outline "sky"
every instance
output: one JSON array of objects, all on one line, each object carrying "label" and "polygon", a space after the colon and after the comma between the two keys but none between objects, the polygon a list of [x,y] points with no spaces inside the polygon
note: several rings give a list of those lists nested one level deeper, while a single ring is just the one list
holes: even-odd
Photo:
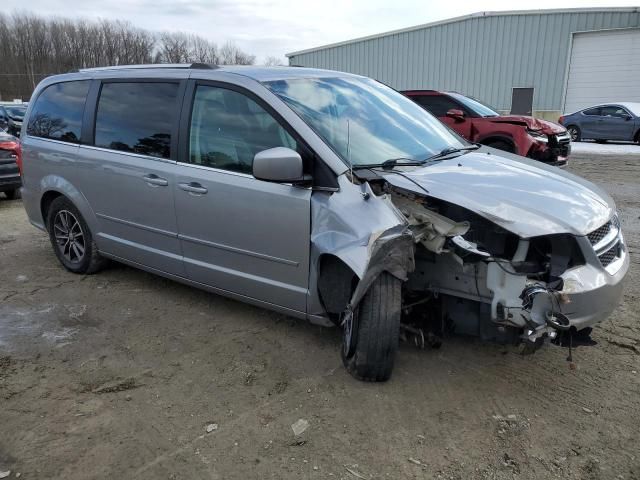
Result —
[{"label": "sky", "polygon": [[279,57],[286,64],[285,53],[309,48],[482,11],[591,7],[640,6],[640,0],[543,0],[516,2],[512,0],[485,0],[481,2],[465,0],[434,1],[430,0],[291,0],[82,0],[3,0],[2,12],[27,11],[47,16],[93,19],[102,18],[127,20],[137,26],[154,31],[180,31],[195,33],[221,44],[230,40],[247,52],[256,55],[259,63],[269,56]]}]

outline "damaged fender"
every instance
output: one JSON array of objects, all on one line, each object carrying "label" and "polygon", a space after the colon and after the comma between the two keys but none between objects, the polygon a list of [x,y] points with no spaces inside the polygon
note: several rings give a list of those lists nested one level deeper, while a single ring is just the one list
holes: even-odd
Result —
[{"label": "damaged fender", "polygon": [[335,256],[351,269],[358,279],[358,283],[346,307],[353,309],[362,298],[374,280],[385,270],[402,281],[407,281],[408,273],[414,270],[414,241],[407,220],[391,202],[387,195],[376,196],[367,182],[354,186],[344,174],[338,178],[340,192],[315,192],[311,199],[312,228],[311,237],[311,277],[308,311],[311,315],[320,315],[325,311],[318,293],[317,282],[321,257],[326,254]]}]

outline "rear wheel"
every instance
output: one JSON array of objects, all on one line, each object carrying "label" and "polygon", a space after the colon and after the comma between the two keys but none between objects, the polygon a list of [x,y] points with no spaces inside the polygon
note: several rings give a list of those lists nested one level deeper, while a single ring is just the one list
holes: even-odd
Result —
[{"label": "rear wheel", "polygon": [[105,265],[106,259],[100,256],[90,231],[83,217],[73,203],[65,197],[60,196],[53,201],[49,208],[47,218],[47,228],[54,251],[59,260],[66,269],[74,273],[85,274],[95,273]]},{"label": "rear wheel", "polygon": [[574,125],[567,126],[567,130],[570,136],[572,142],[580,142],[581,140],[581,133],[580,128]]},{"label": "rear wheel", "polygon": [[505,151],[511,153],[515,153],[515,151],[514,146],[510,143],[506,141],[500,140],[496,140],[494,141],[490,141],[485,144],[486,145],[493,148]]},{"label": "rear wheel", "polygon": [[343,329],[343,340],[342,357],[344,365],[351,375],[360,380],[376,382],[387,381],[391,376],[399,341],[401,309],[401,281],[384,271],[373,283],[350,318],[346,319]]},{"label": "rear wheel", "polygon": [[4,192],[8,200],[14,200],[20,198],[20,190],[18,189],[13,189]]}]

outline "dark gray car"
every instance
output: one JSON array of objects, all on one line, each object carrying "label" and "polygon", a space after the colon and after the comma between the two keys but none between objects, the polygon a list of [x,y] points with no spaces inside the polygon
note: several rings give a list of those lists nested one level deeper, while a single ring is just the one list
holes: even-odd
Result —
[{"label": "dark gray car", "polygon": [[352,74],[300,68],[216,67],[202,64],[94,69],[47,78],[35,89],[23,129],[23,199],[31,223],[48,232],[56,256],[67,270],[81,274],[96,273],[110,258],[181,282],[327,326],[337,325],[343,330],[342,359],[348,371],[361,380],[380,381],[390,378],[401,332],[421,345],[438,342],[448,330],[535,347],[568,331],[582,331],[607,317],[616,308],[629,261],[613,200],[599,188],[575,175],[505,152],[468,143],[411,100],[374,80]]},{"label": "dark gray car", "polygon": [[3,130],[12,135],[19,137],[22,126],[23,118],[27,108],[27,104],[15,103],[0,103],[0,130]]},{"label": "dark gray car", "polygon": [[611,140],[640,142],[640,103],[622,102],[601,105],[590,107],[572,114],[560,117],[559,123],[566,127],[573,141],[580,141],[584,139],[590,139],[598,141],[606,141]]}]

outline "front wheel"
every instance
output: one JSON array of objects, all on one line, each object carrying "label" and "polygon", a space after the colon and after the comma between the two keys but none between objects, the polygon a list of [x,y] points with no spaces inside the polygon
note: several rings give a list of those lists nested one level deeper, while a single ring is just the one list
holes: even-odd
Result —
[{"label": "front wheel", "polygon": [[401,310],[401,281],[384,271],[373,283],[363,298],[351,317],[347,317],[343,326],[343,335],[342,358],[347,371],[356,378],[364,381],[381,382],[388,380],[391,376],[399,341]]},{"label": "front wheel", "polygon": [[52,202],[47,215],[47,228],[54,251],[61,264],[69,271],[80,274],[89,274],[97,272],[104,266],[107,260],[100,256],[88,226],[79,211],[71,201],[62,196],[57,198]]},{"label": "front wheel", "polygon": [[581,140],[581,133],[580,128],[574,125],[572,125],[566,128],[570,136],[571,141],[574,142],[580,142]]}]

